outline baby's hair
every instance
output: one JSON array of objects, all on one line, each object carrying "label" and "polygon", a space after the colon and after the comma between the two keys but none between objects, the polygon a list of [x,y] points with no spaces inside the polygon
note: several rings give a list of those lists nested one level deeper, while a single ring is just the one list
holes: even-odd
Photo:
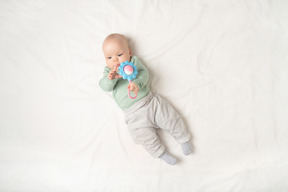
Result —
[{"label": "baby's hair", "polygon": [[108,39],[119,38],[123,39],[127,39],[124,35],[117,33],[113,33],[109,35],[105,38],[105,40]]},{"label": "baby's hair", "polygon": [[127,44],[127,45],[130,49],[128,38],[123,35],[118,33],[113,33],[109,35],[105,38],[105,39],[103,43],[103,44],[109,40],[115,39],[116,40],[121,41]]}]

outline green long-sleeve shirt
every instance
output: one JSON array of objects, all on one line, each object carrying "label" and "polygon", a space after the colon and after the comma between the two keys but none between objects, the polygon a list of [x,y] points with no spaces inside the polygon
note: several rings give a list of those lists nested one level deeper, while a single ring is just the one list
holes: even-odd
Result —
[{"label": "green long-sleeve shirt", "polygon": [[[134,56],[131,59],[131,60],[137,68],[138,73],[136,77],[132,82],[134,82],[137,86],[138,84],[139,91],[136,99],[133,99],[129,98],[128,94],[128,90],[127,88],[129,83],[128,80],[123,80],[125,79],[121,78],[110,80],[108,79],[108,75],[111,70],[111,69],[106,66],[104,69],[103,76],[101,80],[99,81],[99,85],[101,89],[107,92],[113,91],[113,97],[116,102],[121,109],[125,110],[129,108],[144,97],[147,96],[150,91],[150,88],[148,84],[149,76],[149,74],[147,70],[138,57]],[[131,95],[133,94],[132,92]]]}]

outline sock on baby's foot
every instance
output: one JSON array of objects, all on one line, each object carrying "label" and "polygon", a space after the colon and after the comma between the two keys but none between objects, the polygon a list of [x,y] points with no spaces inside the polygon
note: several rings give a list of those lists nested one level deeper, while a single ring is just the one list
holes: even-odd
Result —
[{"label": "sock on baby's foot", "polygon": [[191,143],[189,142],[191,141],[187,141],[187,142],[181,144],[184,155],[188,155],[192,153],[193,152]]},{"label": "sock on baby's foot", "polygon": [[173,156],[167,152],[165,150],[163,154],[158,157],[163,160],[167,163],[171,165],[175,165],[177,161],[177,159]]}]

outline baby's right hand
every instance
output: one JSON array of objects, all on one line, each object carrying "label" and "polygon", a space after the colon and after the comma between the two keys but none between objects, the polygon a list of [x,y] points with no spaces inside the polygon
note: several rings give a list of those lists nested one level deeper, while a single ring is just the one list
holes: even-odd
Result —
[{"label": "baby's right hand", "polygon": [[120,65],[115,65],[113,69],[109,72],[108,77],[109,80],[121,78],[122,76],[117,73],[117,70]]}]

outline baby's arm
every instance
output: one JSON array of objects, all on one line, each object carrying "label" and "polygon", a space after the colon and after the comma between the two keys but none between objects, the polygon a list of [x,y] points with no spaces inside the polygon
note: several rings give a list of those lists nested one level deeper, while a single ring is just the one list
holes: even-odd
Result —
[{"label": "baby's arm", "polygon": [[134,64],[136,65],[138,72],[137,76],[133,81],[132,79],[132,83],[136,84],[137,85],[137,89],[139,90],[146,85],[147,85],[149,78],[149,74],[147,69],[146,68],[138,58],[136,59]]},{"label": "baby's arm", "polygon": [[[104,91],[108,92],[112,91],[119,78],[120,77],[116,78],[115,79],[115,74],[113,78],[112,77],[113,70],[111,70],[107,67],[105,67],[104,70],[102,79],[100,79],[99,84],[100,88]],[[109,77],[110,75],[111,73],[111,77]]]}]

